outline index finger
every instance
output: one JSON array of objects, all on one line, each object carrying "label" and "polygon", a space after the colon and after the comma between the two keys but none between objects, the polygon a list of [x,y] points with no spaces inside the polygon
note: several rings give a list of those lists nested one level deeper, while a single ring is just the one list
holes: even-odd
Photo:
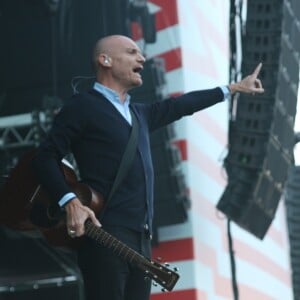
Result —
[{"label": "index finger", "polygon": [[262,67],[262,63],[259,63],[255,69],[253,73],[254,76],[255,74],[256,78],[260,72],[260,71]]},{"label": "index finger", "polygon": [[89,217],[95,225],[101,227],[101,225],[97,218],[96,218],[94,213],[92,210],[89,215]]}]

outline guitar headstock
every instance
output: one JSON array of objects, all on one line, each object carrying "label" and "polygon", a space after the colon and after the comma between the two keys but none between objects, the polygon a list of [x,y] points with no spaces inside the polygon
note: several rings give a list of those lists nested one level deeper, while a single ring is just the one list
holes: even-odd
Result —
[{"label": "guitar headstock", "polygon": [[146,276],[147,277],[154,280],[154,281],[165,289],[169,291],[173,289],[179,278],[180,277],[176,270],[172,270],[166,265],[164,265],[158,262],[147,260],[147,263],[144,263],[142,267],[144,269]]}]

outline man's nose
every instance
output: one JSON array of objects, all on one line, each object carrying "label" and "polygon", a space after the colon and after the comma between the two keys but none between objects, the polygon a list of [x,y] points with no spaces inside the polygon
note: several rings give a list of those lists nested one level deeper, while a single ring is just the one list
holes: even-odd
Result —
[{"label": "man's nose", "polygon": [[139,57],[138,58],[139,62],[144,63],[146,60],[147,59],[143,56],[145,55],[139,54]]}]

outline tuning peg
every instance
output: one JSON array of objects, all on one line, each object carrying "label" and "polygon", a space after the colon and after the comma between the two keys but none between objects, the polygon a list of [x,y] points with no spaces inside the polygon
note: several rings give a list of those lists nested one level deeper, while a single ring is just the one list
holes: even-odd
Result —
[{"label": "tuning peg", "polygon": [[170,265],[170,264],[166,262],[166,263],[163,264],[167,267],[171,266]]},{"label": "tuning peg", "polygon": [[164,288],[161,289],[162,292],[166,292],[166,289]]},{"label": "tuning peg", "polygon": [[155,282],[152,282],[152,285],[156,287],[159,285]]},{"label": "tuning peg", "polygon": [[172,269],[176,272],[178,272],[180,270],[176,267],[175,267]]}]

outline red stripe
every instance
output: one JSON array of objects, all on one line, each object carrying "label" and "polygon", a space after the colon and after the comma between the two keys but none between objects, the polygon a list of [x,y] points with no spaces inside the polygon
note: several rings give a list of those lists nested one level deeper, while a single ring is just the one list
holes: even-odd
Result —
[{"label": "red stripe", "polygon": [[[221,75],[219,64],[220,66],[219,60],[212,59],[211,51],[216,47],[222,54],[222,59],[228,59],[229,54],[227,49],[229,49],[227,40],[225,35],[215,25],[211,18],[201,10],[196,3],[198,1],[191,1],[189,4],[189,8],[191,12],[190,18],[194,21],[193,25],[198,28],[205,28],[209,33],[209,35],[200,35],[201,43],[205,45],[205,50],[201,51],[198,49],[185,49],[184,54],[184,64],[185,70],[191,70],[197,74],[202,75],[209,76],[214,79],[219,79]],[[189,28],[189,19],[185,18],[180,18],[180,25],[184,28]]]},{"label": "red stripe", "polygon": [[169,241],[160,243],[157,247],[153,247],[152,256],[154,259],[158,257],[160,257],[165,261],[170,261],[189,260],[193,258],[194,258],[194,254],[193,239],[191,238],[187,238],[185,239],[177,240],[173,241]]},{"label": "red stripe", "polygon": [[192,142],[194,141],[190,141],[188,145],[188,153],[189,161],[192,165],[196,167],[209,177],[217,184],[221,187],[225,186],[226,182],[225,178],[222,173],[218,162],[212,159],[207,153],[203,152],[203,148],[202,150],[200,145],[196,145]]},{"label": "red stripe", "polygon": [[174,97],[175,98],[180,96],[183,95],[183,92],[175,92],[177,93],[172,93],[168,96],[170,97]]},{"label": "red stripe", "polygon": [[189,289],[191,290],[186,290],[176,291],[168,293],[156,294],[151,295],[151,300],[198,300],[206,300],[207,298],[207,296],[205,292],[194,289]]},{"label": "red stripe", "polygon": [[135,41],[142,39],[143,35],[143,33],[141,25],[137,22],[132,22],[131,25],[131,34],[132,34],[131,38]]},{"label": "red stripe", "polygon": [[222,125],[217,122],[217,117],[211,117],[209,113],[206,111],[201,111],[200,113],[190,116],[190,118],[202,127],[208,132],[210,136],[214,137],[218,142],[226,147],[227,141],[227,133],[225,128],[221,126]]},{"label": "red stripe", "polygon": [[182,67],[182,55],[181,48],[176,48],[164,53],[163,53],[157,56],[163,58],[165,62],[165,68],[167,72],[177,69]]},{"label": "red stripe", "polygon": [[174,25],[178,24],[177,2],[177,1],[178,0],[151,0],[152,3],[160,7],[161,9],[156,14],[156,28],[158,31]]},{"label": "red stripe", "polygon": [[177,146],[181,153],[181,159],[185,161],[186,159],[187,161],[187,140],[185,139],[180,139],[175,141],[174,140],[174,144]]}]

